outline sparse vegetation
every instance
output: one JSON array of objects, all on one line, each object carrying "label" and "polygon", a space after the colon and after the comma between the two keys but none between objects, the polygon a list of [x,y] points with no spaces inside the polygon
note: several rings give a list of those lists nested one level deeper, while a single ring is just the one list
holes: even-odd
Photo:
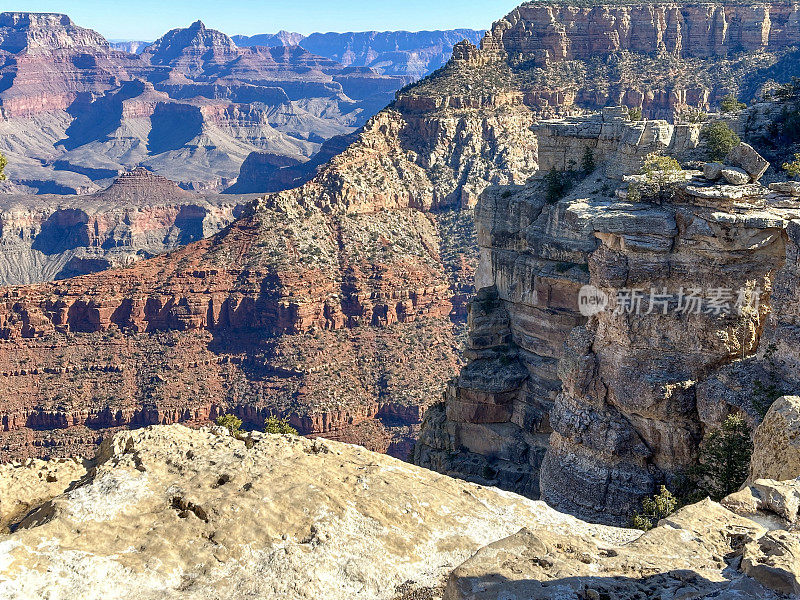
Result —
[{"label": "sparse vegetation", "polygon": [[643,113],[642,108],[638,107],[628,107],[629,118],[633,121],[639,121],[643,120]]},{"label": "sparse vegetation", "polygon": [[227,428],[232,436],[239,437],[242,433],[241,428],[242,424],[242,420],[231,414],[220,415],[216,420],[216,425]]},{"label": "sparse vegetation", "polygon": [[701,137],[705,142],[708,149],[708,155],[711,160],[719,161],[724,159],[731,149],[740,143],[740,138],[731,128],[727,123],[721,122],[717,122],[704,126],[701,132]]},{"label": "sparse vegetation", "polygon": [[642,512],[634,514],[631,518],[631,523],[632,527],[640,530],[647,531],[655,527],[660,520],[667,517],[673,513],[678,506],[678,500],[666,487],[661,485],[659,493],[642,501]]},{"label": "sparse vegetation", "polygon": [[297,430],[290,425],[287,419],[280,419],[274,415],[270,415],[265,421],[265,432],[272,434],[280,434],[299,435]]},{"label": "sparse vegetation", "polygon": [[5,173],[5,169],[8,163],[8,161],[6,157],[1,153],[0,154],[0,181],[4,181],[7,178]]},{"label": "sparse vegetation", "polygon": [[675,183],[680,180],[681,166],[673,157],[651,154],[645,160],[640,172],[645,178],[645,182],[630,182],[628,189],[628,201],[637,202],[643,201],[660,203],[671,200],[675,192]]},{"label": "sparse vegetation", "polygon": [[584,173],[589,174],[595,171],[596,166],[593,149],[591,147],[587,146],[584,151],[581,164],[581,169]]},{"label": "sparse vegetation", "polygon": [[565,196],[569,189],[571,184],[570,179],[567,173],[558,171],[553,167],[545,177],[546,192],[545,193],[547,204],[555,204]]},{"label": "sparse vegetation", "polygon": [[796,177],[800,176],[800,153],[795,153],[792,161],[787,162],[782,165],[783,170],[791,177]]},{"label": "sparse vegetation", "polygon": [[745,109],[746,105],[738,100],[734,94],[730,94],[725,96],[722,100],[720,104],[720,108],[723,113],[730,113],[739,111]]}]

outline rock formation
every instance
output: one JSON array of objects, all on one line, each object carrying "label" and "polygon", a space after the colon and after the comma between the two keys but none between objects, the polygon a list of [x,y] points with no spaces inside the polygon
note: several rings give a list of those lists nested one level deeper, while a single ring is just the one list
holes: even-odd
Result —
[{"label": "rock formation", "polygon": [[0,198],[0,286],[15,285],[65,278],[127,265],[214,234],[233,221],[252,197],[203,195],[181,189],[175,183],[141,168],[122,175],[106,190],[81,197],[9,195]]},{"label": "rock formation", "polygon": [[[89,455],[102,435],[120,427],[205,420],[233,411],[255,428],[271,413],[287,416],[301,432],[362,443],[407,458],[425,409],[460,365],[459,349],[467,298],[471,295],[475,261],[471,206],[487,184],[521,183],[536,170],[535,136],[528,128],[535,116],[525,107],[507,113],[480,106],[468,110],[430,115],[389,109],[372,118],[348,149],[331,160],[304,186],[254,202],[248,215],[217,236],[182,251],[122,269],[53,284],[7,290],[0,319],[4,349],[0,457]],[[47,372],[47,383],[31,388]]]},{"label": "rock formation", "polygon": [[107,186],[116,175],[142,164],[190,189],[215,192],[234,184],[240,165],[252,151],[266,151],[305,160],[316,152],[325,139],[353,131],[387,103],[408,78],[377,73],[365,67],[347,67],[294,46],[275,48],[239,48],[229,37],[198,22],[188,28],[171,31],[136,55],[112,49],[98,33],[75,26],[65,14],[3,13],[0,24],[0,150],[10,158],[7,172],[18,191],[42,193],[87,193]]},{"label": "rock formation", "polygon": [[[754,182],[736,186],[711,182],[698,171],[679,173],[672,197],[654,202],[627,198],[642,161],[653,152],[682,153],[697,143],[692,127],[656,122],[629,122],[624,112],[609,109],[596,117],[546,121],[538,127],[539,163],[544,168],[564,169],[570,157],[581,157],[588,147],[600,168],[586,177],[562,200],[550,199],[543,181],[520,188],[494,188],[483,194],[476,211],[481,258],[475,282],[480,291],[471,305],[467,365],[448,388],[444,404],[429,410],[415,457],[418,464],[544,499],[554,507],[591,520],[623,524],[658,484],[672,485],[695,461],[700,440],[732,411],[743,411],[756,421],[754,390],[768,360],[763,357],[768,340],[790,335],[786,327],[772,321],[790,319],[783,307],[795,296],[794,229],[800,206],[791,194],[769,190]],[[728,163],[750,167],[756,180],[764,168],[753,149],[744,144],[729,155]],[[587,311],[587,290],[593,290],[610,305]],[[796,352],[783,345],[776,360],[795,360]],[[686,310],[688,290],[695,290],[697,307]],[[782,382],[791,388],[797,379],[788,373]]]},{"label": "rock formation", "polygon": [[754,441],[755,450],[751,460],[749,480],[762,479],[784,480],[800,476],[800,398],[796,396],[785,396],[776,400],[771,406],[764,419],[755,432]]},{"label": "rock formation", "polygon": [[[533,500],[443,476],[360,448],[334,442],[255,433],[239,441],[222,428],[193,430],[178,426],[159,426],[117,435],[102,445],[86,476],[72,482],[66,473],[40,492],[30,512],[12,518],[13,533],[0,536],[0,595],[11,600],[25,600],[53,595],[96,599],[110,595],[143,598],[234,598],[242,596],[376,600],[542,598],[607,598],[678,597],[692,600],[714,596],[746,599],[775,600],[796,584],[797,551],[787,531],[772,530],[709,501],[684,508],[647,533],[585,523]],[[5,481],[33,481],[46,466],[38,462],[0,469],[0,489],[9,489],[12,503],[20,490],[27,499],[27,488],[8,486]],[[783,544],[783,555],[765,548]]]}]

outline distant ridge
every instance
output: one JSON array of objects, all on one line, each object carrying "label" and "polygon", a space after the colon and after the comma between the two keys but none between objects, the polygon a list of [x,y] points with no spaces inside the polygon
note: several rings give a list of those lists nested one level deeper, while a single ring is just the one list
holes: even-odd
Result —
[{"label": "distant ridge", "polygon": [[233,36],[233,42],[242,47],[261,45],[299,45],[311,52],[337,61],[347,66],[369,67],[382,74],[405,75],[418,79],[444,65],[450,57],[453,45],[465,39],[476,45],[483,36],[484,31],[469,29],[453,29],[410,32],[406,31],[380,31],[312,33],[308,36],[282,31],[275,34],[262,34],[251,36]]}]

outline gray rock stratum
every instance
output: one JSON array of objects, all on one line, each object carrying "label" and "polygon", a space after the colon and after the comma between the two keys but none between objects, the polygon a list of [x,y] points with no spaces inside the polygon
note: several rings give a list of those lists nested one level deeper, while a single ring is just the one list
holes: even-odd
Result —
[{"label": "gray rock stratum", "polygon": [[40,506],[12,522],[13,533],[0,536],[0,597],[11,600],[25,600],[42,597],[231,599],[244,597],[328,600],[496,599],[709,598],[777,600],[779,596],[766,585],[794,585],[791,572],[771,559],[770,577],[748,576],[737,568],[743,554],[749,563],[766,565],[762,548],[788,535],[785,530],[768,531],[754,521],[709,501],[685,508],[648,533],[584,523],[536,501],[440,475],[364,449],[335,442],[255,433],[240,441],[221,428],[193,430],[174,424],[121,433],[104,443],[87,475],[60,473],[49,489],[35,482],[48,470],[42,460],[0,469],[0,489],[35,497]]}]

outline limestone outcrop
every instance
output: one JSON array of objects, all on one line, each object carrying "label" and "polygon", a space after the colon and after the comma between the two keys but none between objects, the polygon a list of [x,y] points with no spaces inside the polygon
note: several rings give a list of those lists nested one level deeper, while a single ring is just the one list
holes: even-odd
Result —
[{"label": "limestone outcrop", "polygon": [[800,396],[783,396],[774,402],[757,428],[754,437],[754,452],[751,460],[749,480],[762,479],[783,480],[800,476]]},{"label": "limestone outcrop", "polygon": [[[62,487],[39,496],[30,512],[13,518],[11,534],[0,534],[0,595],[9,600],[58,597],[204,598],[277,597],[288,599],[445,600],[553,599],[677,597],[693,600],[715,595],[746,600],[777,600],[796,591],[796,539],[783,530],[770,530],[709,500],[684,508],[647,533],[586,523],[530,499],[440,475],[364,449],[335,442],[255,433],[237,440],[223,428],[193,430],[174,424],[121,433],[103,443],[84,478],[70,484],[68,476],[51,483]],[[14,468],[33,477],[44,467],[37,462]],[[7,490],[8,468],[0,469],[0,489]],[[8,498],[27,497],[28,489],[12,488]],[[11,473],[12,478],[23,481],[27,475]]]},{"label": "limestone outcrop", "polygon": [[360,448],[329,441],[254,434],[250,444],[230,437],[225,430],[192,430],[176,425],[120,433],[102,446],[88,478],[24,516],[12,535],[0,535],[0,596],[8,600],[26,600],[54,594],[87,599],[114,596],[143,598],[235,598],[244,596],[319,599],[357,598],[367,600],[432,597],[449,572],[480,548],[520,529],[595,539],[601,544],[621,544],[637,536],[633,531],[586,524],[535,501],[442,476]]},{"label": "limestone outcrop", "polygon": [[712,594],[735,598],[779,598],[774,592],[740,573],[727,571],[719,568],[742,551],[742,546],[747,540],[759,538],[751,544],[767,544],[772,536],[753,521],[735,515],[716,503],[705,501],[684,509],[662,521],[659,526],[621,548],[600,544],[593,540],[524,530],[484,548],[450,575],[444,596],[444,600],[500,600],[506,598],[524,598],[528,600],[595,598],[617,598],[627,600],[647,596],[697,599]]},{"label": "limestone outcrop", "polygon": [[[420,465],[543,499],[560,510],[591,520],[624,524],[659,484],[673,485],[696,460],[700,441],[731,412],[744,412],[755,423],[757,382],[772,362],[792,364],[797,352],[783,344],[778,354],[763,356],[769,339],[788,337],[790,327],[773,324],[795,293],[795,230],[800,208],[791,195],[769,190],[757,184],[733,185],[714,183],[697,171],[680,172],[669,198],[630,201],[630,186],[640,179],[623,174],[636,173],[644,158],[654,150],[678,155],[694,137],[666,123],[632,123],[610,112],[598,118],[546,121],[539,126],[539,162],[563,170],[565,157],[582,157],[587,148],[597,156],[597,171],[581,177],[563,199],[548,200],[548,187],[540,180],[520,188],[491,188],[481,197],[476,212],[481,258],[476,277],[477,297],[471,305],[467,365],[448,388],[444,403],[428,412],[414,459]],[[686,309],[688,290],[695,290],[694,308]],[[797,378],[787,373],[782,383],[790,388]],[[775,293],[784,279],[786,292]]]}]

